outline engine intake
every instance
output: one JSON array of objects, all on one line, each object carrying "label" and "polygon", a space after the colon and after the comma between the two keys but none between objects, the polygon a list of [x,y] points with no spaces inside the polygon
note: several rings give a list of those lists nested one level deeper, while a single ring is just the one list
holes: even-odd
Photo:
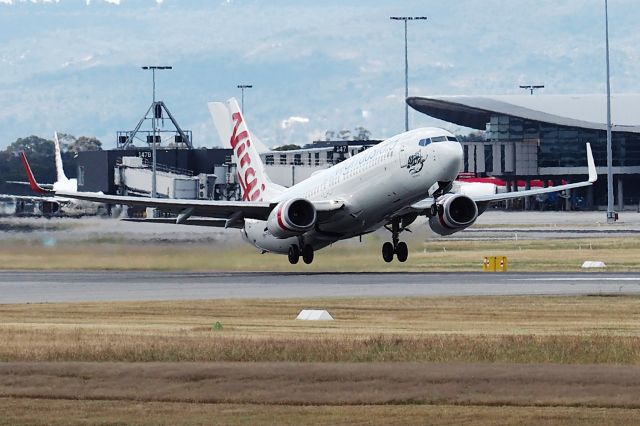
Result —
[{"label": "engine intake", "polygon": [[316,223],[317,215],[314,205],[306,199],[299,198],[281,202],[272,210],[267,221],[267,230],[274,236],[281,239],[302,234],[312,229]]},{"label": "engine intake", "polygon": [[472,225],[478,217],[478,208],[476,203],[470,198],[464,195],[456,194],[448,194],[441,197],[436,200],[437,213],[429,219],[429,227],[436,233],[440,235],[449,235],[462,230]]}]

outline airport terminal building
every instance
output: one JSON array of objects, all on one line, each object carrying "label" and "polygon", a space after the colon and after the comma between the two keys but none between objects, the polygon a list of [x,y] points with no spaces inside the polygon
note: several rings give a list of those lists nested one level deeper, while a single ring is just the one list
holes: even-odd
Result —
[{"label": "airport terminal building", "polygon": [[[545,179],[560,183],[563,179],[573,183],[586,178],[586,158],[585,143],[590,142],[600,179],[593,187],[577,189],[575,195],[583,197],[587,208],[606,206],[606,98],[601,95],[525,95],[521,96],[467,96],[411,97],[407,101],[412,108],[429,116],[451,123],[485,132],[484,141],[463,142],[464,154],[464,172],[476,176],[496,176],[513,183],[513,189],[517,190],[517,180]],[[640,95],[613,95],[612,100],[612,143],[615,202],[618,210],[629,208],[637,209],[640,201],[640,111],[637,107],[640,103]]]}]

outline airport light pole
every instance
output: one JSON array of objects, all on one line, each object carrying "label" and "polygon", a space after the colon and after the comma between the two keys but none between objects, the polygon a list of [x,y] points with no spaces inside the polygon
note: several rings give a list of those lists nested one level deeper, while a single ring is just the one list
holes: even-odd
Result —
[{"label": "airport light pole", "polygon": [[241,89],[241,111],[244,116],[244,90],[247,89],[253,88],[253,86],[252,85],[240,84],[241,85],[237,85],[237,88]]},{"label": "airport light pole", "polygon": [[152,141],[152,185],[151,198],[157,198],[156,183],[156,117],[156,107],[155,86],[156,88],[155,79],[155,70],[171,70],[173,66],[142,66],[141,68],[144,70],[151,70],[152,72],[153,93],[152,110],[152,128],[153,132]]},{"label": "airport light pole", "polygon": [[546,87],[543,85],[520,85],[519,88],[530,90],[530,94],[532,95],[534,94],[534,90],[540,89]]},{"label": "airport light pole", "polygon": [[606,44],[606,74],[607,112],[607,131],[606,135],[607,141],[607,217],[607,223],[614,223],[615,221],[613,206],[613,184],[612,161],[612,135],[611,112],[610,78],[609,45],[608,16],[608,2],[605,0],[605,22]]},{"label": "airport light pole", "polygon": [[408,112],[408,103],[407,105],[406,100],[408,97],[408,52],[407,35],[408,21],[419,20],[427,20],[427,17],[421,16],[416,17],[402,16],[391,16],[389,19],[399,21],[404,21],[405,62],[405,124],[405,131],[409,131]]}]

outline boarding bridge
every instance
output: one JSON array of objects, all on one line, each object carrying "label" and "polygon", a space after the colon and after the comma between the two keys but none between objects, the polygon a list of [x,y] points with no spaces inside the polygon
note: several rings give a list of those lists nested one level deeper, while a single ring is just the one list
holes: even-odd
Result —
[{"label": "boarding bridge", "polygon": [[[210,191],[207,191],[207,186],[215,184],[215,175],[192,176],[189,171],[170,168],[162,165],[156,165],[156,193],[159,198],[188,199],[209,198]],[[114,172],[114,182],[119,188],[121,194],[148,196],[152,193],[152,178],[153,172],[151,166],[144,162],[143,158],[137,157],[123,157],[121,162],[116,165]]]}]

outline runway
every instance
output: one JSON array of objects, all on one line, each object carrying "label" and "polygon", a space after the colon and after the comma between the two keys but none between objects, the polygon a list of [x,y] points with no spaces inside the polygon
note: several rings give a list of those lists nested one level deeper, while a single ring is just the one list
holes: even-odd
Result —
[{"label": "runway", "polygon": [[1,271],[0,276],[0,304],[96,301],[189,300],[204,299],[250,298],[376,297],[411,297],[493,295],[576,295],[599,294],[640,294],[640,273],[508,273],[502,274],[480,273],[228,273],[156,272],[139,271],[129,272],[87,271],[52,272],[48,271]]}]

